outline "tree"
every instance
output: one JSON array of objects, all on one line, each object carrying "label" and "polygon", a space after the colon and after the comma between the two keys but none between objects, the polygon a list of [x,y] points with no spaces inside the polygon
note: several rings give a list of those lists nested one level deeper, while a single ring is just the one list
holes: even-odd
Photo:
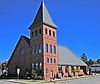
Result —
[{"label": "tree", "polygon": [[88,63],[87,61],[88,66],[93,65],[93,60],[91,59],[89,59]]},{"label": "tree", "polygon": [[7,68],[8,61],[4,61],[3,63],[2,61],[2,70],[6,70]]},{"label": "tree", "polygon": [[2,73],[5,73],[6,70],[6,73],[8,69],[7,68],[8,61],[3,61],[5,62],[0,63],[0,69]]},{"label": "tree", "polygon": [[97,63],[94,59],[93,64],[97,64]]},{"label": "tree", "polygon": [[2,69],[2,63],[0,61],[0,69]]},{"label": "tree", "polygon": [[2,73],[2,63],[0,61],[0,76]]},{"label": "tree", "polygon": [[85,53],[83,53],[81,57],[81,60],[86,63],[87,61],[87,57]]},{"label": "tree", "polygon": [[97,59],[96,63],[97,62],[99,65],[100,63],[100,59]]}]

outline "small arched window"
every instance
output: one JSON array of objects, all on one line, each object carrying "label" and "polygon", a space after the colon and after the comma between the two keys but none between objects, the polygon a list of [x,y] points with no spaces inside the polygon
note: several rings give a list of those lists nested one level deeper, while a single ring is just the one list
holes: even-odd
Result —
[{"label": "small arched window", "polygon": [[35,34],[37,37],[37,31],[36,29]]},{"label": "small arched window", "polygon": [[49,30],[49,34],[51,37],[51,30]]},{"label": "small arched window", "polygon": [[46,69],[46,73],[50,72],[49,71],[47,67]]},{"label": "small arched window", "polygon": [[47,34],[47,29],[45,29],[45,34]]},{"label": "small arched window", "polygon": [[36,54],[38,54],[39,48],[38,47],[40,46],[36,45]]},{"label": "small arched window", "polygon": [[40,44],[39,47],[39,53],[43,52],[42,51],[42,44]]},{"label": "small arched window", "polygon": [[47,58],[46,61],[46,63],[49,63],[49,58]]},{"label": "small arched window", "polygon": [[32,64],[32,69],[34,69],[34,61]]},{"label": "small arched window", "polygon": [[38,63],[36,63],[36,70],[38,70]]},{"label": "small arched window", "polygon": [[33,45],[32,50],[32,55],[36,54],[35,53],[35,47]]},{"label": "small arched window", "polygon": [[50,58],[50,63],[52,63],[52,58]]},{"label": "small arched window", "polygon": [[54,59],[54,63],[56,63],[56,59]]},{"label": "small arched window", "polygon": [[56,54],[56,46],[54,46],[54,54]]},{"label": "small arched window", "polygon": [[42,70],[42,62],[40,62],[39,66],[40,64],[40,70]]},{"label": "small arched window", "polygon": [[52,45],[50,45],[50,53],[52,53]]},{"label": "small arched window", "polygon": [[55,32],[53,30],[53,35],[55,38]]},{"label": "small arched window", "polygon": [[48,54],[48,44],[46,42],[46,51]]},{"label": "small arched window", "polygon": [[23,55],[24,53],[24,48],[21,48],[20,50],[20,54]]},{"label": "small arched window", "polygon": [[34,37],[34,32],[32,32],[32,37]]},{"label": "small arched window", "polygon": [[39,34],[43,33],[42,32],[41,28],[40,30],[39,28]]}]

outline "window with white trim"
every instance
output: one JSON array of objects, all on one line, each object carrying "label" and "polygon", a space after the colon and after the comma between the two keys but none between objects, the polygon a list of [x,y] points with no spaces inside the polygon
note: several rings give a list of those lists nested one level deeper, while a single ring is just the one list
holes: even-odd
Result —
[{"label": "window with white trim", "polygon": [[50,58],[50,63],[52,63],[52,58]]},{"label": "window with white trim", "polygon": [[56,46],[54,46],[54,54],[56,54]]},{"label": "window with white trim", "polygon": [[46,58],[46,63],[49,63],[49,58]]},{"label": "window with white trim", "polygon": [[46,51],[48,54],[48,44],[46,42]]},{"label": "window with white trim", "polygon": [[50,45],[50,53],[52,53],[52,45]]}]

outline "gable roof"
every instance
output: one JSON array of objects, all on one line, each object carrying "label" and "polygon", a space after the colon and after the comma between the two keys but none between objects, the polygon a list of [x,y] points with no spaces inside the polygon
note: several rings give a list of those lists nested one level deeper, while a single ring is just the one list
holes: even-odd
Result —
[{"label": "gable roof", "polygon": [[30,44],[30,39],[28,37],[21,35],[21,37],[20,37],[16,46],[8,62],[7,66],[8,66],[13,56],[13,55],[17,48],[22,38],[28,43],[29,46]]},{"label": "gable roof", "polygon": [[80,59],[67,48],[60,46],[58,46],[58,64],[62,65],[66,65],[79,66],[88,66]]},{"label": "gable roof", "polygon": [[45,5],[44,1],[42,1],[36,16],[33,23],[32,24],[29,29],[34,28],[34,27],[44,23],[45,24],[50,26],[56,29],[57,27],[54,23],[50,16],[50,15]]},{"label": "gable roof", "polygon": [[26,37],[27,36],[22,36],[29,45],[30,45],[30,38]]}]

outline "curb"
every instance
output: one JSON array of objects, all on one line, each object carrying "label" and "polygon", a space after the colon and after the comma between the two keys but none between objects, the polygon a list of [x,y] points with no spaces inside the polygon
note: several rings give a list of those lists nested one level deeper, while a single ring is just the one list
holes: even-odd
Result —
[{"label": "curb", "polygon": [[26,84],[28,83],[24,83],[20,81],[19,83],[17,80],[10,81],[12,80],[5,80],[8,82],[17,83],[22,84]]}]

